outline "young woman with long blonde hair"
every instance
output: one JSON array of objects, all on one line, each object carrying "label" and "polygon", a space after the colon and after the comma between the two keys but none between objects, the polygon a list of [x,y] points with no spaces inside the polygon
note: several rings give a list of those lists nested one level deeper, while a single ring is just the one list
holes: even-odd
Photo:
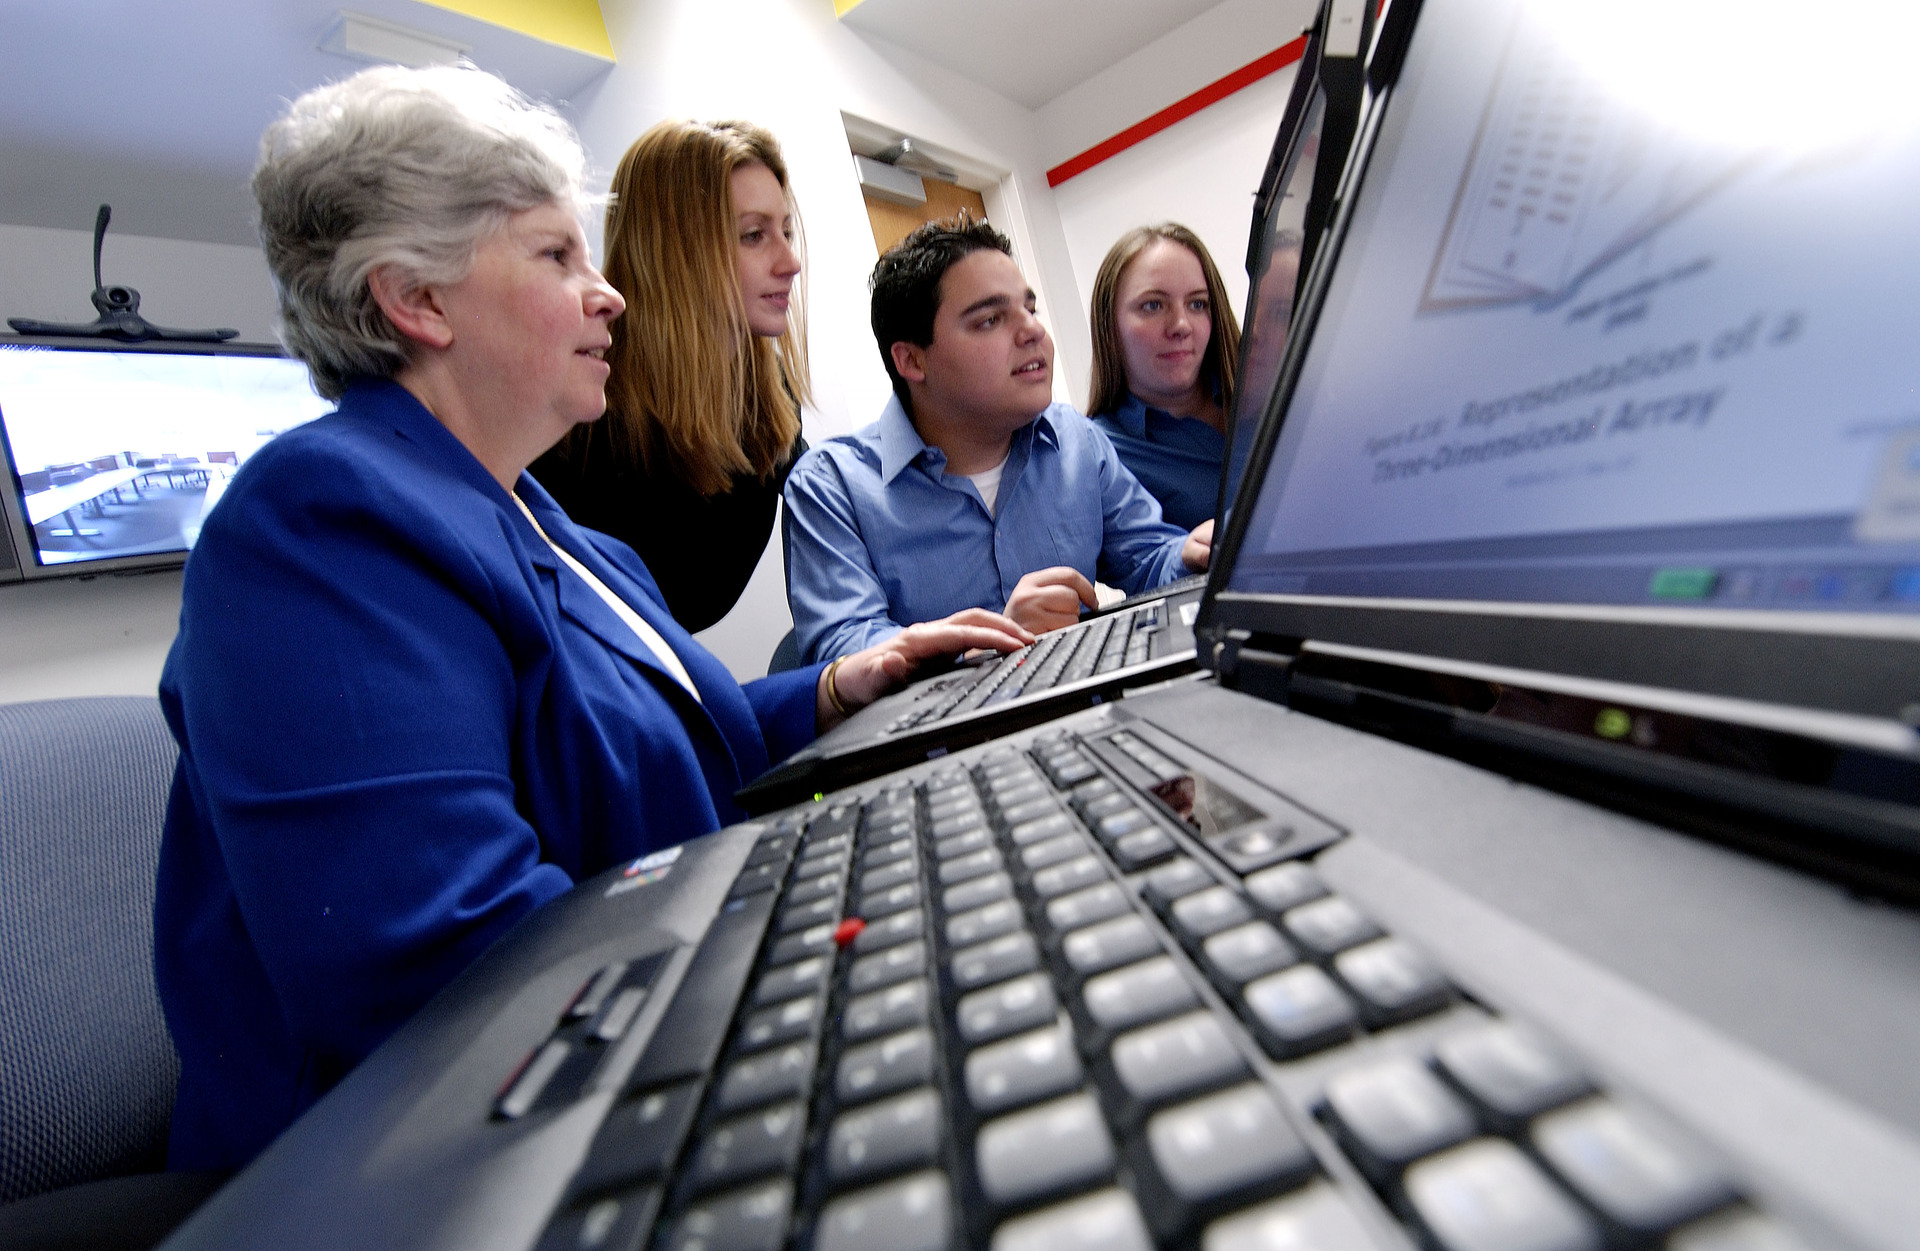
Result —
[{"label": "young woman with long blonde hair", "polygon": [[607,417],[574,433],[530,468],[576,523],[623,539],[643,558],[677,621],[693,632],[719,621],[736,603],[769,540],[785,475],[802,450],[800,406],[810,398],[802,302],[800,225],[780,147],[768,131],[741,121],[706,123],[674,120],[655,125],[631,145],[616,171],[605,233],[605,275],[627,302],[628,314],[613,324]]}]

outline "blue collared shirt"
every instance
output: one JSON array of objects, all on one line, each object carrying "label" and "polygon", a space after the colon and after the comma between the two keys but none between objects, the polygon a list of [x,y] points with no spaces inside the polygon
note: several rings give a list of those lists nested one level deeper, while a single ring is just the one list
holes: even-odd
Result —
[{"label": "blue collared shirt", "polygon": [[1161,504],[1166,521],[1189,530],[1214,516],[1225,448],[1224,436],[1202,421],[1152,408],[1130,393],[1117,411],[1095,416],[1092,420],[1108,437],[1123,463]]},{"label": "blue collared shirt", "polygon": [[1187,575],[1180,554],[1187,532],[1163,522],[1159,506],[1122,463],[1106,436],[1067,404],[1054,404],[1014,434],[991,512],[969,478],[945,475],[945,453],[923,442],[896,396],[874,425],[811,450],[794,468],[784,492],[788,590],[800,653],[817,662],[853,652],[889,638],[907,624],[939,619],[972,606],[1001,611],[1023,574],[1063,564],[1133,594]]}]

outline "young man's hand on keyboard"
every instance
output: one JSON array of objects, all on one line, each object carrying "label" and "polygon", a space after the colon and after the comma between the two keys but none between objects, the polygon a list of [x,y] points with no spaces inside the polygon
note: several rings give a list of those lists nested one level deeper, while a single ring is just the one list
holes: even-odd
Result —
[{"label": "young man's hand on keyboard", "polygon": [[1099,605],[1092,583],[1078,571],[1066,566],[1056,566],[1028,573],[1019,580],[1005,608],[1005,615],[1034,633],[1040,634],[1074,624],[1078,621],[1082,607],[1093,609]]}]

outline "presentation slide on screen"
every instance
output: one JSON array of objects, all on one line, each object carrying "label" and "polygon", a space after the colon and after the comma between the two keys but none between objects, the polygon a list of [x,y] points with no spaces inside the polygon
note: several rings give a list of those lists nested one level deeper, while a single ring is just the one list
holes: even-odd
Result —
[{"label": "presentation slide on screen", "polygon": [[[1609,40],[1605,6],[1538,6],[1524,18],[1509,4],[1439,0],[1429,3],[1365,187],[1250,536],[1251,551],[1268,555],[1476,538],[1812,516],[1851,515],[1857,542],[1920,540],[1920,239],[1911,207],[1920,202],[1920,130],[1912,106],[1863,109],[1857,91],[1788,90],[1764,59],[1691,55],[1687,0],[1619,17],[1636,38]],[[1676,88],[1661,56],[1688,71]],[[1677,46],[1655,54],[1667,30]]]},{"label": "presentation slide on screen", "polygon": [[305,364],[279,357],[64,350],[0,344],[0,418],[42,564],[58,564],[191,547],[203,518],[239,467],[276,434],[328,412],[334,406],[314,393]]}]

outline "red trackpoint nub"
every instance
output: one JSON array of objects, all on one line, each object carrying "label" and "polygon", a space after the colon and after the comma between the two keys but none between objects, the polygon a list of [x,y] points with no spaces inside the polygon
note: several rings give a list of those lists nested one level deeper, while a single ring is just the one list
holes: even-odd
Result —
[{"label": "red trackpoint nub", "polygon": [[844,949],[852,944],[866,926],[866,921],[857,917],[852,917],[841,922],[833,933],[834,940],[838,947]]}]

